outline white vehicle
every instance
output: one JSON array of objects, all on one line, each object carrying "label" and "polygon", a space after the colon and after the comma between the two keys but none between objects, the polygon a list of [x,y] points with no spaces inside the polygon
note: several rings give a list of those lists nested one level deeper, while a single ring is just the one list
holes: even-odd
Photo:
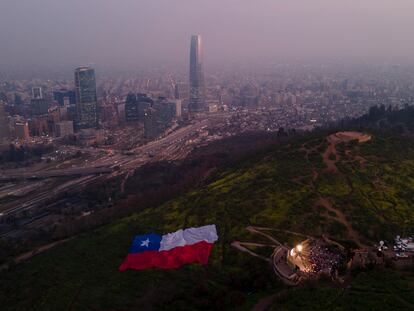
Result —
[{"label": "white vehicle", "polygon": [[396,248],[401,250],[410,252],[414,252],[414,241],[412,237],[404,238],[399,237],[401,236],[397,236],[395,239],[395,244],[394,249],[396,249]]}]

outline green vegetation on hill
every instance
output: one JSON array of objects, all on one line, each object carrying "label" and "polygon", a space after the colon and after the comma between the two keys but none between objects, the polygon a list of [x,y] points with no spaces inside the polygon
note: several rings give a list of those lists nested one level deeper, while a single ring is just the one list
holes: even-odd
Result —
[{"label": "green vegetation on hill", "polygon": [[[335,162],[337,172],[327,171],[324,155],[328,147],[327,133],[313,133],[291,139],[268,152],[255,156],[216,174],[210,182],[156,208],[148,209],[94,231],[79,236],[5,272],[0,272],[0,302],[4,310],[202,310],[247,309],[264,296],[287,290],[264,262],[233,249],[229,244],[235,240],[258,242],[264,239],[246,232],[245,227],[251,225],[293,230],[312,235],[327,234],[338,240],[351,240],[355,238],[368,245],[382,238],[390,239],[396,234],[409,232],[414,226],[414,138],[373,133],[372,140],[363,144],[343,143],[336,146],[336,156],[328,154],[328,159]],[[186,227],[217,223],[220,238],[215,246],[208,266],[189,265],[177,270],[166,271],[156,270],[118,272],[117,268],[126,254],[133,235],[149,232],[167,233]],[[414,305],[413,277],[409,274],[404,280],[397,274],[387,271],[386,276],[376,271],[358,276],[352,285],[354,289],[343,292],[324,284],[321,288],[303,287],[288,292],[288,298],[274,310],[291,310],[296,305],[305,310],[329,307],[326,303],[339,296],[338,310],[358,309],[372,310],[379,306],[378,293],[361,290],[380,280],[378,292],[387,292],[382,301],[392,303],[389,308]],[[394,298],[391,298],[398,288],[406,288]]]},{"label": "green vegetation on hill", "polygon": [[289,290],[283,295],[275,301],[272,311],[287,310],[327,311],[344,310],[414,310],[414,276],[407,274],[395,274],[386,270],[364,273],[362,273],[355,278],[351,286],[347,288],[336,288],[322,282],[305,288],[294,288]]}]

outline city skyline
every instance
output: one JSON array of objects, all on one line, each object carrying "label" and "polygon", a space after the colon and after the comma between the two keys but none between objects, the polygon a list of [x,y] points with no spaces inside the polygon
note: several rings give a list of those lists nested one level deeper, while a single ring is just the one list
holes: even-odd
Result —
[{"label": "city skyline", "polygon": [[412,39],[414,0],[68,0],[0,0],[0,121],[0,304],[3,310],[328,310],[404,310],[414,306],[414,44]]}]

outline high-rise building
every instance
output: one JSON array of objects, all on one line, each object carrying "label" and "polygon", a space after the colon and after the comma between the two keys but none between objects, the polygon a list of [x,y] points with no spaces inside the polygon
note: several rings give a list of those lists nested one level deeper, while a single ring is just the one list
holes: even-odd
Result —
[{"label": "high-rise building", "polygon": [[97,106],[97,94],[96,87],[95,72],[93,68],[87,67],[80,67],[75,70],[75,85],[76,101],[77,119],[76,125],[77,129],[82,129],[93,128],[98,125]]},{"label": "high-rise building", "polygon": [[8,140],[10,135],[9,126],[9,122],[6,113],[5,109],[4,104],[1,100],[0,103],[0,142],[4,140]]},{"label": "high-rise building", "polygon": [[157,118],[159,125],[158,127],[160,132],[164,131],[171,126],[174,119],[176,119],[177,115],[176,108],[176,101],[172,100],[168,100],[167,98],[163,97],[159,97],[155,102],[153,107],[156,109],[157,113]]},{"label": "high-rise building", "polygon": [[144,117],[144,134],[145,138],[149,139],[153,139],[157,137],[160,133],[158,125],[158,115],[157,110],[151,107],[149,107],[149,108],[145,110]]},{"label": "high-rise building", "polygon": [[176,113],[175,117],[178,119],[181,118],[182,114],[182,101],[178,99],[177,98],[174,102],[175,108],[175,115]]},{"label": "high-rise building", "polygon": [[176,84],[175,83],[174,90],[174,98],[177,100],[181,99],[180,98],[180,93],[179,86]]},{"label": "high-rise building", "polygon": [[40,87],[36,87],[32,88],[32,98],[35,99],[42,99],[43,97],[42,88]]},{"label": "high-rise building", "polygon": [[199,112],[205,110],[205,83],[203,63],[203,49],[202,40],[200,35],[193,35],[191,38],[190,63],[190,85],[189,104],[189,108],[188,106],[190,112]]},{"label": "high-rise building", "polygon": [[44,115],[48,114],[48,111],[50,107],[50,104],[46,99],[42,98],[35,98],[31,99],[31,105],[32,115],[35,116]]},{"label": "high-rise building", "polygon": [[17,106],[23,105],[24,103],[22,99],[22,96],[20,94],[16,93],[14,95],[14,104]]},{"label": "high-rise building", "polygon": [[139,120],[139,110],[137,98],[136,94],[130,92],[127,96],[125,104],[125,114],[126,122],[138,122]]},{"label": "high-rise building", "polygon": [[135,94],[130,92],[127,96],[125,104],[125,116],[126,122],[139,122],[137,121],[144,122],[144,116],[145,110],[152,106],[154,102],[153,99],[146,94],[141,93]]},{"label": "high-rise building", "polygon": [[[181,117],[181,100],[170,100],[164,97],[160,97],[155,100],[151,106],[147,106],[143,113],[144,132],[145,138],[149,139],[153,139],[165,132],[169,128],[173,125],[174,121]],[[141,104],[145,104],[142,101]]]}]

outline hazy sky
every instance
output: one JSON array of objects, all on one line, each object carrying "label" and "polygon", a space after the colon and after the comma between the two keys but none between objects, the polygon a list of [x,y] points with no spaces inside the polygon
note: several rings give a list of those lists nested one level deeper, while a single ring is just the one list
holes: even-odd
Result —
[{"label": "hazy sky", "polygon": [[414,0],[0,0],[0,64],[55,65],[68,65],[94,63],[102,65],[140,65],[150,63],[187,63],[191,33],[201,33],[205,43],[205,57],[207,63],[219,63],[231,60],[238,62],[274,62],[308,60],[322,61],[327,60],[386,61],[394,63],[405,62],[414,63]]}]

